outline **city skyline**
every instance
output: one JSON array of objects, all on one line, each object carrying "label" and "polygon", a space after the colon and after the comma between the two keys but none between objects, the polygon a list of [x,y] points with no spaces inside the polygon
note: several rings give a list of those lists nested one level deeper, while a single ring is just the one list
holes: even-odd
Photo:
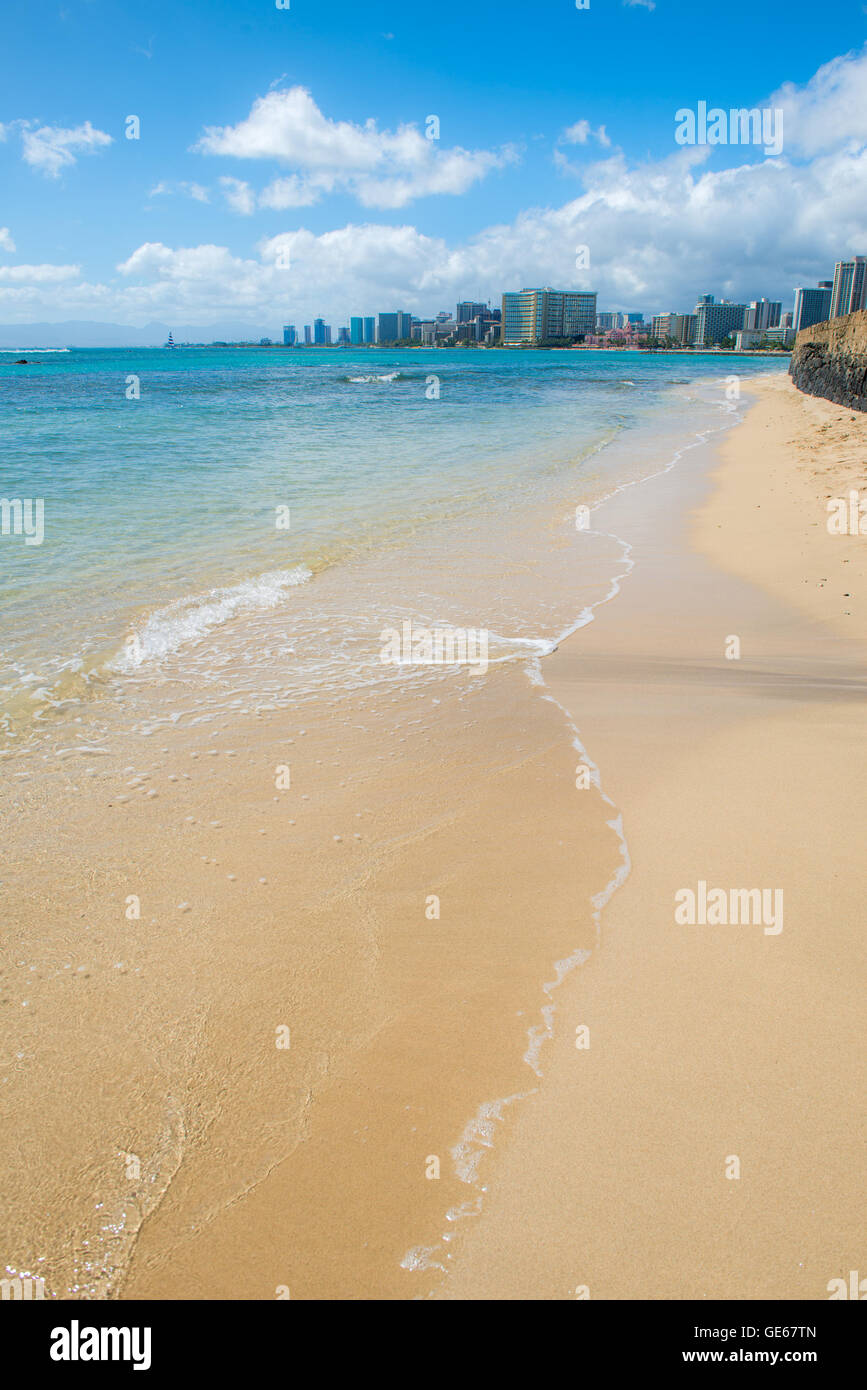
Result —
[{"label": "city skyline", "polygon": [[[859,194],[867,135],[867,49],[853,46],[850,8],[830,0],[817,34],[812,7],[788,5],[785,26],[759,21],[763,63],[750,70],[742,61],[742,20],[756,23],[752,7],[736,0],[711,50],[702,40],[700,82],[693,71],[702,24],[687,2],[558,10],[538,32],[515,3],[497,6],[497,27],[446,2],[433,23],[384,3],[363,13],[343,0],[315,14],[300,0],[286,11],[256,4],[194,3],[181,13],[161,0],[141,14],[110,11],[106,0],[72,0],[59,15],[23,12],[6,46],[0,125],[0,158],[5,196],[0,214],[0,326],[78,322],[197,325],[214,336],[275,333],[274,304],[290,305],[295,321],[339,320],[348,305],[396,304],[418,318],[465,295],[496,303],[504,286],[551,285],[598,292],[600,304],[651,316],[667,304],[686,306],[701,284],[737,303],[761,294],[788,301],[793,285],[816,286],[834,260],[858,253],[864,234]],[[774,127],[783,144],[678,144],[676,114],[716,104],[783,114]],[[454,44],[484,34],[484,62],[469,79],[454,60]],[[527,59],[520,87],[508,76],[517,34]],[[357,47],[358,61],[333,60],[335,34]],[[613,46],[623,55],[626,80],[614,80],[607,61]],[[204,58],[191,74],[181,57],[194,42]],[[564,57],[560,74],[544,59],[555,49]]]}]

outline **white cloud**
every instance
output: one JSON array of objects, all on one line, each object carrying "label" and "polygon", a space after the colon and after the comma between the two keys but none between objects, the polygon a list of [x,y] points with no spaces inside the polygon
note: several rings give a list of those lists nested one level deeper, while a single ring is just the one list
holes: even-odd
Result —
[{"label": "white cloud", "polygon": [[0,227],[0,250],[6,251],[11,253],[15,253],[16,247],[9,230],[7,227]]},{"label": "white cloud", "polygon": [[46,264],[34,265],[20,264],[13,266],[0,266],[0,281],[19,282],[32,285],[57,283],[78,278],[80,274],[80,267],[76,265],[56,265]]},{"label": "white cloud", "polygon": [[[737,299],[767,295],[791,304],[793,287],[830,277],[836,258],[865,252],[864,189],[867,185],[867,127],[858,135],[863,99],[857,95],[865,58],[855,55],[826,66],[803,89],[786,89],[794,127],[803,119],[818,148],[813,157],[764,159],[759,149],[727,150],[742,158],[734,167],[718,167],[720,151],[707,147],[675,147],[666,158],[631,164],[620,150],[582,168],[578,194],[560,207],[527,208],[513,219],[455,241],[429,236],[412,225],[357,224],[318,234],[301,227],[264,239],[246,256],[216,244],[174,248],[157,241],[138,247],[120,267],[116,284],[90,285],[62,277],[50,288],[15,277],[0,285],[0,316],[5,322],[88,317],[141,324],[151,319],[208,324],[223,317],[276,329],[283,320],[309,321],[319,312],[338,325],[352,314],[397,307],[425,315],[468,295],[496,299],[504,289],[542,283],[597,289],[601,307],[655,311],[690,310],[701,292]],[[302,198],[307,183],[289,179],[279,197]],[[590,269],[575,270],[576,246],[590,247]],[[852,96],[858,100],[847,131],[840,114]]]},{"label": "white cloud", "polygon": [[[425,138],[415,126],[405,124],[393,132],[380,131],[372,119],[361,125],[345,121],[331,121],[320,111],[307,88],[297,87],[271,92],[255,101],[248,116],[235,126],[207,128],[194,149],[201,153],[245,159],[264,159],[292,166],[292,176],[271,181],[260,196],[260,205],[272,208],[310,205],[331,191],[350,191],[364,207],[402,207],[415,198],[440,193],[461,194],[493,170],[517,159],[513,147],[491,150],[439,149],[439,142]],[[245,200],[239,211],[249,211]]]},{"label": "white cloud", "polygon": [[233,210],[244,215],[251,215],[255,209],[256,203],[255,195],[247,182],[228,176],[224,176],[219,179],[227,203]]},{"label": "white cloud", "polygon": [[655,0],[623,0],[623,4],[628,7],[643,7],[650,11],[654,11],[656,7]]},{"label": "white cloud", "polygon": [[840,56],[823,65],[802,89],[787,82],[769,98],[768,104],[784,111],[785,151],[796,151],[808,156],[843,146],[854,148],[867,142],[867,44],[859,53]]},{"label": "white cloud", "polygon": [[77,156],[91,153],[112,143],[112,137],[92,126],[89,120],[76,128],[67,128],[44,126],[36,128],[33,122],[20,122],[23,158],[27,163],[47,176],[54,178],[59,177],[61,169],[75,164]]},{"label": "white cloud", "polygon": [[149,190],[149,197],[174,194],[176,192],[186,194],[195,200],[204,203],[210,203],[210,196],[207,188],[195,182],[182,181],[175,183],[161,181]]}]

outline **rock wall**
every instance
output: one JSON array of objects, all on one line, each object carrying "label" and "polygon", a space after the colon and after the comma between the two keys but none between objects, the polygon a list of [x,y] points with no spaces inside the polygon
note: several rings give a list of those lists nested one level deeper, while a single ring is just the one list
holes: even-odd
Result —
[{"label": "rock wall", "polygon": [[796,386],[805,393],[820,396],[853,409],[867,412],[867,310],[854,313],[814,325],[798,333],[790,362],[789,372]]}]

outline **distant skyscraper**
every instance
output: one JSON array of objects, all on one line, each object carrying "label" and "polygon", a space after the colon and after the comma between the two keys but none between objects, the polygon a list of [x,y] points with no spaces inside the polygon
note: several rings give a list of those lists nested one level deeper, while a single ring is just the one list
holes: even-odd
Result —
[{"label": "distant skyscraper", "polygon": [[377,335],[377,343],[395,342],[398,337],[398,313],[382,313],[378,314]]},{"label": "distant skyscraper", "polygon": [[792,327],[796,332],[820,322],[825,322],[830,317],[831,297],[833,287],[832,282],[820,282],[817,288],[800,287],[795,289],[794,309]]},{"label": "distant skyscraper", "polygon": [[856,256],[852,260],[838,262],[835,267],[835,272],[831,300],[830,317],[834,318],[855,312],[865,307],[865,292],[867,292],[867,256]]},{"label": "distant skyscraper", "polygon": [[353,316],[350,320],[350,340],[352,345],[361,345],[365,342],[364,333],[364,321],[362,317],[358,316]]},{"label": "distant skyscraper", "polygon": [[720,343],[729,336],[744,328],[744,321],[747,310],[746,304],[733,304],[726,301],[716,304],[710,296],[705,296],[696,306],[696,322],[693,342],[695,346],[712,346]]},{"label": "distant skyscraper", "polygon": [[470,322],[484,313],[487,308],[486,304],[469,301],[465,301],[457,303],[456,310],[455,320],[458,325],[466,322]]},{"label": "distant skyscraper", "polygon": [[614,328],[618,317],[615,312],[605,312],[597,313],[596,318],[596,328],[602,331],[606,331]]},{"label": "distant skyscraper", "polygon": [[338,344],[349,344],[350,340],[350,328],[343,326],[338,329]]},{"label": "distant skyscraper", "polygon": [[407,340],[411,339],[412,333],[412,316],[408,313],[400,311],[396,314],[397,320],[397,332],[396,337],[401,340]]},{"label": "distant skyscraper", "polygon": [[365,316],[363,320],[363,342],[366,344],[375,344],[376,340],[376,325],[374,316]]},{"label": "distant skyscraper", "polygon": [[283,326],[283,342],[285,346],[294,346],[296,341],[296,333],[295,326],[291,324]]},{"label": "distant skyscraper", "polygon": [[322,318],[316,318],[313,325],[314,335],[314,345],[325,345],[330,339],[330,327],[326,324]]},{"label": "distant skyscraper", "polygon": [[305,345],[311,345],[312,339],[312,333],[310,325],[304,325],[304,337]]},{"label": "distant skyscraper", "polygon": [[536,343],[554,338],[574,339],[582,334],[593,333],[596,323],[596,292],[560,291],[547,287],[543,289],[525,289],[520,292],[505,292],[502,301],[502,344],[507,345],[518,345],[523,342]]},{"label": "distant skyscraper", "polygon": [[780,316],[782,307],[781,302],[771,301],[763,297],[762,299],[751,302],[747,310],[743,327],[748,330],[755,330],[761,332],[768,328],[779,326]]}]

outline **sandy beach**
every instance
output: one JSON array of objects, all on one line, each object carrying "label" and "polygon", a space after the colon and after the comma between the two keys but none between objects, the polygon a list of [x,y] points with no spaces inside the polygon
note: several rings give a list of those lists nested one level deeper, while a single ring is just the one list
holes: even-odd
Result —
[{"label": "sandy beach", "polygon": [[[825,500],[862,484],[866,419],[801,395],[780,377],[751,384],[748,417],[716,444],[692,447],[672,469],[614,496],[592,513],[619,578],[596,595],[593,618],[539,663],[537,680],[515,663],[443,704],[424,687],[378,702],[361,692],[159,733],[110,755],[74,748],[37,787],[22,777],[7,835],[10,967],[4,1003],[30,975],[34,993],[17,1017],[16,1052],[4,1066],[2,1165],[11,1174],[6,1223],[15,1269],[42,1273],[52,1297],[304,1299],[824,1298],[827,1280],[856,1268],[860,1257],[857,1004],[863,973],[856,844],[867,798],[859,771],[867,610],[862,539],[827,534]],[[710,888],[782,891],[785,911],[771,923],[679,925],[674,896],[703,882]]]},{"label": "sandy beach", "polygon": [[[611,524],[635,545],[637,570],[618,602],[545,665],[550,691],[574,714],[623,818],[632,864],[630,876],[604,912],[599,949],[559,992],[557,1029],[540,1090],[526,1103],[497,1168],[484,1217],[465,1237],[440,1298],[827,1298],[827,1282],[856,1266],[863,1240],[859,1192],[863,1067],[855,1046],[864,968],[861,897],[853,867],[866,808],[859,750],[863,745],[864,561],[860,538],[828,535],[825,501],[863,483],[867,420],[839,407],[801,396],[788,381],[765,381],[745,421],[726,439],[708,490],[700,472],[667,476],[648,498],[633,496]],[[674,923],[674,892],[699,880],[718,886],[782,887],[786,922],[777,935],[754,925],[681,926]],[[723,656],[729,636],[741,636],[740,660]],[[590,1047],[576,1048],[577,1027],[589,1027]]]}]

